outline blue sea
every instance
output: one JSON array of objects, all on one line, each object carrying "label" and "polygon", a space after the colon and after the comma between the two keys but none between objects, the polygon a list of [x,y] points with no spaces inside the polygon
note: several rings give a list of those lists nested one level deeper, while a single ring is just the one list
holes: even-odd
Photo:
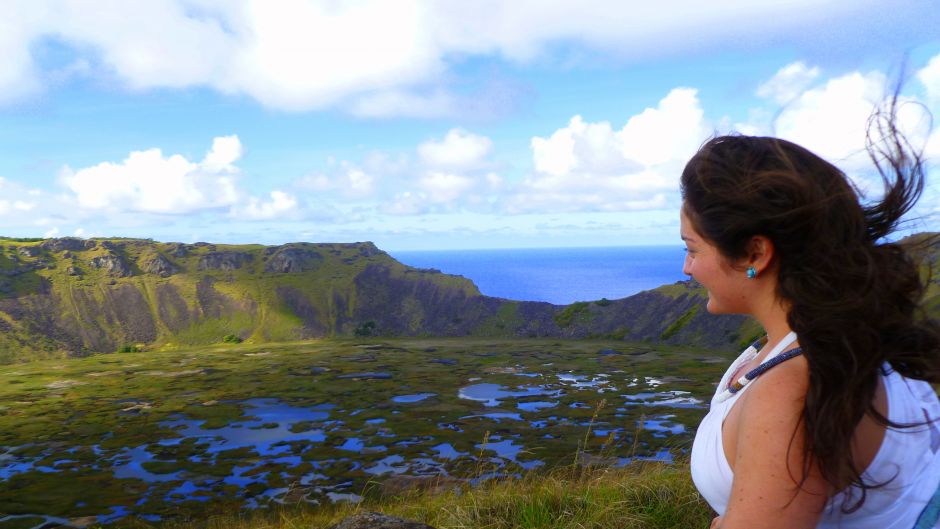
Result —
[{"label": "blue sea", "polygon": [[683,248],[678,246],[518,249],[439,251],[412,251],[390,252],[392,256],[405,264],[420,268],[434,268],[448,274],[462,275],[472,280],[485,295],[517,300],[549,302],[555,304],[567,304],[577,301],[590,301],[605,298],[613,300],[688,278],[681,272],[684,256]]}]

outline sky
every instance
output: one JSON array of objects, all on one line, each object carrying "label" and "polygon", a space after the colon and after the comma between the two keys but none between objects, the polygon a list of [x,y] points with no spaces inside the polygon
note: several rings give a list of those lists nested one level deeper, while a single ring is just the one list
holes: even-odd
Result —
[{"label": "sky", "polygon": [[712,0],[620,1],[207,0],[6,0],[0,26],[0,235],[12,237],[138,237],[170,242],[258,243],[371,241],[388,251],[490,248],[678,245],[679,174],[687,160],[708,137],[732,132],[778,136],[800,143],[843,169],[871,201],[881,190],[864,149],[867,118],[899,79],[903,80],[901,123],[914,145],[924,148],[929,168],[926,190],[906,230],[940,229],[940,127],[931,127],[931,116],[940,116],[940,7],[935,0]]}]

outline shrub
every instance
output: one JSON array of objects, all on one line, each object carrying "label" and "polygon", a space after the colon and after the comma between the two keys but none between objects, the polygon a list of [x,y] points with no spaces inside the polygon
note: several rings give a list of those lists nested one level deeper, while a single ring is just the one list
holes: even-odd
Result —
[{"label": "shrub", "polygon": [[376,327],[376,322],[370,320],[358,326],[354,331],[355,336],[360,337],[371,336],[375,333]]},{"label": "shrub", "polygon": [[141,352],[141,350],[138,346],[134,345],[132,345],[126,344],[128,345],[124,345],[118,349],[117,353],[122,353]]},{"label": "shrub", "polygon": [[236,343],[234,344],[240,343],[244,340],[238,336],[233,334],[229,334],[224,336],[222,341],[225,343]]},{"label": "shrub", "polygon": [[566,307],[554,316],[555,323],[560,327],[567,327],[577,320],[581,322],[590,318],[590,312],[588,311],[589,303],[587,302],[575,302]]}]

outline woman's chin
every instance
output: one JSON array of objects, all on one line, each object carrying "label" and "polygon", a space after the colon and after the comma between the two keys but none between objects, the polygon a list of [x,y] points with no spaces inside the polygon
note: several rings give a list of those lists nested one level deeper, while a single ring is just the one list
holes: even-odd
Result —
[{"label": "woman's chin", "polygon": [[719,303],[718,303],[710,296],[706,305],[706,309],[708,313],[717,315],[720,314],[725,314],[728,312],[723,309]]}]

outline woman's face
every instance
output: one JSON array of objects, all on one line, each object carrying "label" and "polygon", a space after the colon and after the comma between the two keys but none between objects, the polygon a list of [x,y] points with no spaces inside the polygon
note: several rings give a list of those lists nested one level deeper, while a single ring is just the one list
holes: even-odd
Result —
[{"label": "woman's face", "polygon": [[691,276],[708,291],[707,311],[714,314],[748,313],[747,298],[745,294],[748,290],[747,279],[744,271],[734,269],[725,257],[721,255],[717,248],[709,243],[695,229],[683,210],[680,215],[680,235],[686,246],[686,255],[682,272]]}]

